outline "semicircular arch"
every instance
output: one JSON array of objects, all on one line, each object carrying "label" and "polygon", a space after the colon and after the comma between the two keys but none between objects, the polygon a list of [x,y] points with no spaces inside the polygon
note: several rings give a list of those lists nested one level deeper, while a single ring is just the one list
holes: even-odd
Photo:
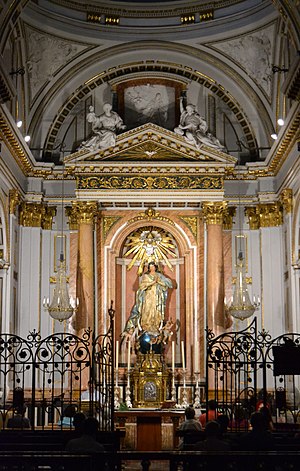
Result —
[{"label": "semicircular arch", "polygon": [[[51,152],[58,132],[61,127],[79,101],[91,94],[94,89],[104,83],[109,83],[121,76],[125,78],[143,72],[166,73],[175,79],[181,78],[203,85],[225,102],[234,114],[242,128],[246,137],[248,146],[255,145],[255,134],[250,121],[243,107],[255,104],[258,117],[267,137],[271,133],[272,123],[266,105],[261,97],[239,73],[224,62],[206,50],[197,49],[189,46],[167,43],[159,44],[155,41],[138,43],[116,46],[108,50],[95,53],[76,65],[66,73],[64,78],[60,77],[56,84],[46,92],[48,97],[44,96],[42,101],[47,103],[47,108],[53,116],[51,124],[44,142],[44,152]],[[176,56],[179,62],[160,60],[137,59],[134,63],[117,62],[127,53],[133,55],[133,51],[141,53],[152,52],[152,57],[156,50],[161,53],[164,49]],[[69,95],[55,115],[55,107],[53,101],[59,102],[59,94],[62,98],[61,82],[65,83],[71,72],[73,77],[73,86],[78,88],[69,91]],[[209,64],[211,69],[218,75],[217,70],[222,70],[225,83],[221,83],[200,70],[206,71],[205,64]],[[31,126],[31,135],[35,134],[35,131],[42,119],[41,112],[37,107]],[[244,98],[243,106],[236,100],[234,91],[237,87]],[[199,61],[199,70],[189,65]],[[99,66],[94,65],[101,63],[105,68],[106,62],[108,68],[99,70]],[[77,72],[80,83],[75,84],[74,77]],[[108,57],[114,57],[109,62]]]}]

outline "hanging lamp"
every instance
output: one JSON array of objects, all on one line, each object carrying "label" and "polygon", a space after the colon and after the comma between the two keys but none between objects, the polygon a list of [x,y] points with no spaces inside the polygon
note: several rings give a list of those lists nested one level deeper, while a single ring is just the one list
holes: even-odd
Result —
[{"label": "hanging lamp", "polygon": [[63,229],[64,201],[64,171],[63,169],[62,190],[62,196],[61,209],[62,213],[61,220],[61,250],[57,272],[57,277],[52,299],[50,303],[50,298],[44,298],[43,305],[53,319],[62,322],[72,317],[78,308],[79,302],[78,298],[75,299],[69,296],[67,281],[66,262],[64,252],[64,233]]}]

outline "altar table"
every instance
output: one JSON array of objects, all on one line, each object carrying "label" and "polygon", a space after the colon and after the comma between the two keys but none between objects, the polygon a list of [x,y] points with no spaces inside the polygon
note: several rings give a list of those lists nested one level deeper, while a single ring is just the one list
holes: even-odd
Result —
[{"label": "altar table", "polygon": [[176,437],[176,431],[181,421],[184,420],[184,410],[166,410],[132,409],[126,411],[119,411],[115,412],[115,418],[116,426],[120,428],[125,428],[125,436],[122,445],[123,449],[142,451],[151,451],[174,450],[178,444],[178,437]]}]

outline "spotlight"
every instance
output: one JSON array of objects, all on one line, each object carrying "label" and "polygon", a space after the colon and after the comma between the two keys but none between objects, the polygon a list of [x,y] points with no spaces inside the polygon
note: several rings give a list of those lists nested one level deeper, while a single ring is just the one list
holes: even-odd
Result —
[{"label": "spotlight", "polygon": [[280,117],[277,121],[277,122],[279,126],[283,126],[284,124],[284,120],[281,118]]},{"label": "spotlight", "polygon": [[278,137],[276,133],[272,133],[274,134],[271,134],[271,138],[275,140],[277,140]]},{"label": "spotlight", "polygon": [[22,120],[19,120],[19,122],[18,120],[16,124],[19,129],[21,127],[23,123],[22,124]]},{"label": "spotlight", "polygon": [[24,138],[25,142],[29,142],[30,140],[30,136],[28,135],[27,134]]}]

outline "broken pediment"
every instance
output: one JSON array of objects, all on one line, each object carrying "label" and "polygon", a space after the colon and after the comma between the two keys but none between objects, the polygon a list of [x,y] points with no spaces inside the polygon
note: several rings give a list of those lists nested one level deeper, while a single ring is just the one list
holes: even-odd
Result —
[{"label": "broken pediment", "polygon": [[148,123],[144,125],[118,135],[115,146],[92,152],[86,149],[79,150],[78,152],[68,155],[65,159],[65,163],[69,165],[87,162],[93,162],[93,165],[104,161],[115,162],[140,162],[147,163],[172,162],[184,163],[187,162],[203,162],[204,165],[211,164],[217,164],[233,166],[237,163],[235,158],[219,150],[204,144],[197,148],[186,141],[185,138],[173,132],[151,123]]}]

